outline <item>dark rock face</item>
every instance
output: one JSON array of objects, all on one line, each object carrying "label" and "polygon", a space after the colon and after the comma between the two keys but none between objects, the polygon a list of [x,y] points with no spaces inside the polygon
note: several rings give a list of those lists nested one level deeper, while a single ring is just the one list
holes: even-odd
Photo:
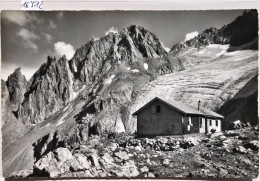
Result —
[{"label": "dark rock face", "polygon": [[[257,10],[248,10],[250,11],[245,11],[242,16],[240,16],[234,21],[226,27],[224,31],[226,31],[230,32],[231,36],[230,41],[230,45],[233,46],[239,46],[252,41],[257,38],[258,39],[258,15]],[[251,49],[258,49],[258,41],[257,42],[257,46],[255,46]]]},{"label": "dark rock face", "polygon": [[6,84],[6,85],[8,89],[10,97],[10,103],[14,105],[14,109],[17,109],[17,106],[23,101],[24,97],[24,92],[25,94],[27,82],[25,77],[21,72],[21,68],[17,68],[8,78]]},{"label": "dark rock face", "polygon": [[259,124],[258,111],[257,95],[258,93],[258,80],[256,75],[255,77],[248,82],[233,98],[227,101],[224,105],[219,108],[217,112],[223,115],[226,118],[224,119],[225,123],[221,125],[223,130],[228,129],[228,125],[232,122],[238,120],[245,124],[248,122],[252,125],[256,125]]},{"label": "dark rock face", "polygon": [[176,44],[171,48],[170,53],[175,54],[177,54],[183,50],[183,51],[188,47],[194,47],[199,49],[200,48],[207,45],[212,44],[230,44],[231,47],[237,47],[253,41],[256,39],[255,43],[248,47],[246,48],[249,49],[258,49],[258,17],[257,10],[248,10],[250,11],[245,11],[242,15],[237,18],[231,23],[227,25],[224,25],[221,29],[211,28],[204,31],[194,38],[183,43]]}]

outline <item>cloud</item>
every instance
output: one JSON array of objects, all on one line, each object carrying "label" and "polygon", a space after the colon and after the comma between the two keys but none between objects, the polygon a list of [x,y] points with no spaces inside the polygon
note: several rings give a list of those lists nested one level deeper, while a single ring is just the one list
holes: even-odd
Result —
[{"label": "cloud", "polygon": [[36,43],[32,42],[38,39],[40,39],[40,37],[32,32],[31,32],[28,30],[24,28],[21,28],[23,29],[19,29],[21,30],[15,34],[22,38],[23,42],[22,42],[25,48],[27,49],[31,49],[35,51],[38,51],[38,47]]},{"label": "cloud", "polygon": [[54,29],[58,26],[51,20],[49,22],[49,28]]},{"label": "cloud", "polygon": [[56,52],[54,52],[56,55],[61,57],[62,56],[65,54],[67,59],[71,59],[73,56],[75,52],[75,51],[72,45],[64,43],[65,42],[58,42],[54,44],[54,51]]},{"label": "cloud", "polygon": [[162,41],[161,43],[162,47],[168,52],[170,51],[170,48],[166,47],[163,43]]},{"label": "cloud", "polygon": [[2,15],[3,15],[3,18],[13,23],[17,24],[21,26],[27,23],[28,21],[27,17],[25,16],[28,14],[20,11],[4,11]]},{"label": "cloud", "polygon": [[46,33],[41,33],[44,37],[48,43],[51,43],[53,39],[51,35]]},{"label": "cloud", "polygon": [[199,34],[198,31],[193,31],[195,32],[188,33],[186,34],[184,42],[185,42],[195,37]]},{"label": "cloud", "polygon": [[64,13],[63,12],[59,12],[57,15],[57,18],[60,20],[62,20],[64,16]]},{"label": "cloud", "polygon": [[23,26],[27,25],[27,24],[32,22],[43,23],[44,21],[42,19],[38,18],[34,12],[17,11],[5,11],[2,13],[3,19],[4,19],[10,22],[14,23],[18,25]]},{"label": "cloud", "polygon": [[112,28],[109,28],[109,30],[105,32],[105,35],[108,35],[110,33],[115,33],[113,34],[118,33],[118,29],[114,27],[110,27]]}]

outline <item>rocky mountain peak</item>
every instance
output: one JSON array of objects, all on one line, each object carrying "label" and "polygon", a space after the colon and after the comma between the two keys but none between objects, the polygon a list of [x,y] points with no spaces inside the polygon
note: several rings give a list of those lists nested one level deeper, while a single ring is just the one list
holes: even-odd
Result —
[{"label": "rocky mountain peak", "polygon": [[143,36],[144,35],[150,31],[147,30],[143,27],[135,25],[132,25],[123,30],[125,32],[129,34],[130,35],[132,36],[130,37],[134,37],[137,36],[140,32]]},{"label": "rocky mountain peak", "polygon": [[243,44],[248,43],[257,39],[256,44],[250,49],[258,49],[258,23],[258,16],[256,8],[251,10],[248,10],[244,11],[243,15],[242,15],[238,17],[231,23],[226,26],[226,28],[222,28],[221,31],[227,32],[230,36],[231,35],[229,44],[235,47],[243,45]]},{"label": "rocky mountain peak", "polygon": [[22,68],[17,68],[8,78],[6,82],[6,85],[8,89],[10,97],[10,100],[11,104],[15,105],[15,107],[23,101],[25,90],[26,92],[26,87],[27,81],[24,75],[22,74],[21,69]]},{"label": "rocky mountain peak", "polygon": [[[152,33],[147,30],[143,27],[135,25],[132,25],[122,31],[126,34],[126,39],[125,43],[129,42],[128,43],[128,48],[132,48],[137,49],[137,53],[140,53],[142,57],[140,58],[155,58],[164,57],[167,53],[164,49],[160,41],[155,34]],[[131,46],[132,44],[133,46],[133,47]]]},{"label": "rocky mountain peak", "polygon": [[22,67],[17,67],[19,68],[16,68],[12,74],[7,78],[10,79],[15,78],[19,79],[23,79],[24,78],[26,80],[24,75],[22,75],[21,68]]},{"label": "rocky mountain peak", "polygon": [[[54,57],[48,56],[47,59],[47,64],[57,63],[56,62],[56,57]],[[65,55],[64,54],[64,56],[65,56]]]}]

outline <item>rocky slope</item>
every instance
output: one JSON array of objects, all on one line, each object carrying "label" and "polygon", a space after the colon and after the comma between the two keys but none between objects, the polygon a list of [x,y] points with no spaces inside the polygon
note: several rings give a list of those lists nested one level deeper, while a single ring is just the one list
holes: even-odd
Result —
[{"label": "rocky slope", "polygon": [[59,177],[133,177],[137,178],[148,177],[175,177],[191,177],[195,178],[202,177],[207,178],[211,177],[218,178],[238,178],[249,179],[256,178],[258,174],[258,152],[259,148],[258,137],[259,131],[258,127],[245,126],[237,130],[224,131],[226,132],[206,135],[195,135],[182,138],[176,137],[137,138],[132,135],[120,134],[105,134],[101,136],[93,136],[89,138],[88,144],[81,144],[74,148],[63,146],[54,148],[35,162],[33,169],[28,169],[13,173],[10,177],[37,177],[42,176],[55,178]]}]

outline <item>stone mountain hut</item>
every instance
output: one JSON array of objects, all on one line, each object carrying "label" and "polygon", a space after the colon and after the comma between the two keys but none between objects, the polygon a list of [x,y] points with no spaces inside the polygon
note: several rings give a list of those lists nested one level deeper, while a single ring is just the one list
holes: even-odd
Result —
[{"label": "stone mountain hut", "polygon": [[213,129],[217,132],[221,132],[221,122],[224,118],[223,116],[201,106],[200,105],[200,100],[198,103],[198,107],[189,106],[182,103],[178,101],[168,100],[164,100],[160,98],[156,97],[146,104],[134,113],[133,114],[134,117],[137,117],[137,134],[140,136],[148,136],[171,135],[179,135],[195,133],[208,133]]}]

